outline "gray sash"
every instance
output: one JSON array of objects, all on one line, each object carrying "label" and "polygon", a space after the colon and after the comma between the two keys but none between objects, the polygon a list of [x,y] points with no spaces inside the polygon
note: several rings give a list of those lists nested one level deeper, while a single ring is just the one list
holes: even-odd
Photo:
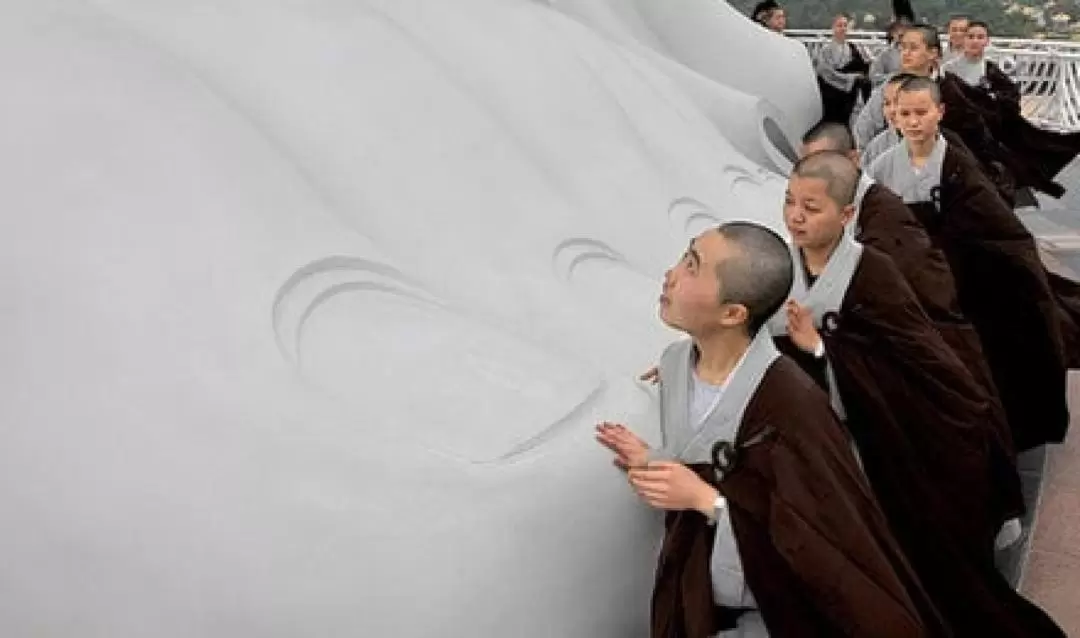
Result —
[{"label": "gray sash", "polygon": [[877,134],[861,151],[860,163],[861,167],[864,171],[869,169],[875,160],[893,147],[900,143],[902,139],[898,131],[892,127],[887,129]]},{"label": "gray sash", "polygon": [[896,193],[907,203],[933,202],[941,210],[934,190],[940,186],[947,142],[944,138],[939,136],[931,154],[922,168],[917,173],[912,165],[908,142],[905,140],[882,157],[889,157],[888,161],[883,163],[883,170],[878,180]]},{"label": "gray sash", "polygon": [[863,200],[869,190],[875,183],[873,179],[864,172],[861,172],[854,199],[855,212],[853,218],[845,228],[845,234],[854,239],[861,230],[861,226],[859,226],[859,221]]},{"label": "gray sash", "polygon": [[978,86],[986,75],[987,69],[987,59],[985,56],[974,62],[969,61],[962,53],[960,55],[946,62],[942,67],[943,71],[952,73],[958,77],[967,84],[971,86]]},{"label": "gray sash", "polygon": [[696,360],[695,348],[691,340],[677,341],[666,350],[660,361],[661,396],[661,427],[664,443],[663,450],[655,457],[674,459],[690,464],[711,462],[712,445],[717,441],[724,440],[733,443],[745,409],[768,369],[779,355],[767,330],[760,330],[724,387],[722,396],[699,430],[689,423],[689,406],[692,389],[692,370]]},{"label": "gray sash", "polygon": [[[808,287],[805,268],[801,251],[793,245],[792,251],[795,268],[791,298],[811,312],[814,326],[820,331],[826,314],[839,311],[862,254],[863,247],[845,232],[830,258],[825,268],[812,287]],[[831,403],[834,410],[841,419],[846,419],[846,414],[838,392],[832,365],[827,361],[827,378]],[[769,322],[768,327],[770,333],[775,336],[784,336],[788,334],[786,308],[782,308]]]},{"label": "gray sash", "polygon": [[[658,453],[650,455],[652,459],[662,458],[675,459],[687,464],[710,463],[712,447],[718,440],[734,444],[746,408],[772,363],[780,356],[767,330],[763,329],[758,332],[727,382],[718,401],[700,429],[695,429],[689,420],[692,373],[697,354],[692,341],[686,340],[674,343],[665,352],[660,361],[661,429],[665,445]],[[729,516],[725,513],[718,518],[715,538],[710,560],[710,570],[714,601],[724,606],[756,608],[756,603],[746,584],[740,556]],[[753,615],[746,615],[745,622],[754,622]]]}]

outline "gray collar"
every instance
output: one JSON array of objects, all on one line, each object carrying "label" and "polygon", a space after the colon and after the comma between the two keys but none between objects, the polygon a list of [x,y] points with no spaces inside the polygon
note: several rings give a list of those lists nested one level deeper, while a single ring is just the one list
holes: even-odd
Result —
[{"label": "gray collar", "polygon": [[665,353],[660,364],[662,418],[665,437],[664,449],[659,456],[677,459],[686,463],[706,463],[711,461],[712,446],[718,441],[734,442],[746,408],[768,370],[779,354],[768,330],[763,328],[754,338],[727,382],[723,394],[715,408],[698,431],[689,423],[689,402],[695,346],[690,339],[677,343]]}]

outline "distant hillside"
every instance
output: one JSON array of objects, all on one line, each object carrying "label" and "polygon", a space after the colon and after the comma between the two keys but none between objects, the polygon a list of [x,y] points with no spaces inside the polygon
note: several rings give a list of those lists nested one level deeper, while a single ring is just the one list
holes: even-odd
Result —
[{"label": "distant hillside", "polygon": [[[925,19],[932,24],[944,25],[951,14],[962,13],[990,23],[995,35],[1020,37],[1029,36],[1039,29],[1037,18],[1042,18],[1044,13],[1073,12],[1069,7],[1048,8],[1043,4],[1030,0],[1032,8],[1024,10],[1027,6],[1024,2],[1005,3],[1000,0],[913,0],[914,8],[918,19]],[[829,28],[832,16],[841,11],[853,15],[858,29],[874,30],[883,28],[891,18],[891,2],[878,0],[790,0],[786,2],[779,0],[787,12],[789,28]],[[757,0],[731,0],[731,5],[747,15]]]}]

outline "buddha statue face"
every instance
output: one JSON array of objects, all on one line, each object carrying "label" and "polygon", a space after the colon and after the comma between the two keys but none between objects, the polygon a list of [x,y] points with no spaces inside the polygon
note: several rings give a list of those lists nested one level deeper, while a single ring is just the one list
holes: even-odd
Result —
[{"label": "buddha statue face", "polygon": [[676,335],[660,325],[655,308],[664,267],[704,227],[731,219],[754,219],[780,228],[782,180],[731,144],[671,64],[615,43],[586,21],[535,2],[226,2],[207,7],[161,0],[102,0],[91,5],[24,0],[1,30],[12,87],[0,123],[4,207],[11,231],[3,235],[10,312],[2,313],[5,443],[1,452],[9,585],[0,627],[9,636],[77,626],[101,635],[252,636],[278,632],[305,635],[629,635],[645,626],[661,519],[637,502],[592,436],[595,422],[617,419],[659,445],[654,390],[635,381]]}]

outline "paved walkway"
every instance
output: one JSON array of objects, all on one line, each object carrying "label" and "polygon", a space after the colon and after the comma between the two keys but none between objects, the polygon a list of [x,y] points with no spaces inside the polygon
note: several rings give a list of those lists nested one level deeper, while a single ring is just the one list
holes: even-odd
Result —
[{"label": "paved walkway", "polygon": [[[1013,566],[1019,576],[1021,590],[1048,611],[1069,635],[1080,636],[1080,432],[1080,371],[1070,375],[1069,402],[1073,417],[1069,436],[1065,443],[1023,455],[1020,465],[1026,496],[1033,504],[1034,525],[1025,541],[1027,550]],[[1080,271],[1080,210],[1062,208],[1055,202],[1043,200],[1043,210],[1018,211],[1025,223],[1039,239],[1047,267],[1075,278]],[[1080,183],[1070,179],[1067,183]]]},{"label": "paved walkway", "polygon": [[1050,613],[1069,635],[1080,636],[1080,434],[1076,434],[1080,426],[1080,374],[1074,372],[1070,382],[1070,405],[1073,416],[1070,436],[1063,445],[1053,446],[1048,450],[1042,490],[1038,502],[1034,529],[1031,535],[1026,567],[1021,575],[1021,590]]}]

